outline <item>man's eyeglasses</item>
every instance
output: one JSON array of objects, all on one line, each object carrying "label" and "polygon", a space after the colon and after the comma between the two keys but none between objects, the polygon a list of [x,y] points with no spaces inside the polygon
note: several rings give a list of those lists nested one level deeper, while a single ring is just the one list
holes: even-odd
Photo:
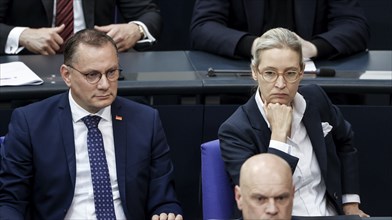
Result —
[{"label": "man's eyeglasses", "polygon": [[292,70],[282,73],[284,74],[279,74],[278,72],[270,70],[264,70],[266,71],[259,72],[259,73],[265,81],[272,83],[276,81],[280,75],[282,75],[285,81],[289,83],[293,83],[297,81],[299,79],[300,73],[299,71]]},{"label": "man's eyeglasses", "polygon": [[120,73],[123,70],[118,68],[116,69],[111,69],[104,73],[104,74],[100,72],[98,71],[93,71],[86,73],[84,73],[82,72],[70,65],[66,65],[69,67],[75,70],[84,76],[87,81],[88,82],[92,84],[97,84],[105,73],[106,78],[110,81],[114,81],[118,80]]}]

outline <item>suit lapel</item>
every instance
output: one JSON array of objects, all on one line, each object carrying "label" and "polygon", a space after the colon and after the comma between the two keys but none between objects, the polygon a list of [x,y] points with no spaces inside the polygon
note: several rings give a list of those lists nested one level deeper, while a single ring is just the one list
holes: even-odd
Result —
[{"label": "suit lapel", "polygon": [[94,16],[95,0],[83,0],[82,3],[83,10],[86,27],[87,28],[93,28],[95,23]]},{"label": "suit lapel", "polygon": [[46,13],[46,15],[49,28],[50,27],[52,26],[53,15],[54,7],[54,1],[52,0],[41,0]]},{"label": "suit lapel", "polygon": [[322,176],[326,177],[327,171],[327,162],[326,155],[327,157],[326,147],[323,134],[321,123],[321,119],[318,113],[313,105],[307,101],[307,107],[304,114],[303,118],[303,122],[307,132],[310,139],[321,170],[322,174]]},{"label": "suit lapel", "polygon": [[296,31],[298,35],[308,40],[311,39],[313,30],[314,20],[316,9],[316,0],[294,0],[294,7],[295,23],[297,31]]},{"label": "suit lapel", "polygon": [[246,113],[249,119],[249,121],[252,127],[259,136],[259,137],[263,137],[260,139],[265,141],[267,142],[263,143],[264,147],[269,145],[269,141],[271,137],[271,130],[269,129],[267,124],[258,108],[257,104],[255,100],[255,96],[254,94],[244,106],[244,110]]},{"label": "suit lapel", "polygon": [[244,0],[245,15],[246,15],[249,27],[249,32],[256,35],[260,35],[260,34],[263,29],[262,27],[264,22],[263,20],[264,18],[264,14],[265,0]]},{"label": "suit lapel", "polygon": [[117,97],[113,103],[112,102],[111,108],[112,120],[114,140],[115,153],[116,161],[117,179],[120,193],[120,197],[123,204],[124,213],[129,213],[125,206],[126,202],[126,194],[125,190],[126,176],[125,171],[126,173],[126,159],[127,129],[126,123],[127,119],[122,108],[121,101]]},{"label": "suit lapel", "polygon": [[58,122],[60,125],[61,132],[62,136],[62,141],[64,149],[68,164],[68,168],[72,185],[75,186],[76,172],[76,164],[75,151],[74,136],[73,127],[72,116],[69,103],[68,94],[69,93],[64,93],[60,98],[59,107]]}]

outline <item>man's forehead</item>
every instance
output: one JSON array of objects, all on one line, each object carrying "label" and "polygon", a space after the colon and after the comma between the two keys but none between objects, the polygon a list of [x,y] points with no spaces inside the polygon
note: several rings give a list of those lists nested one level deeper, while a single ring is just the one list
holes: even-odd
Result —
[{"label": "man's forehead", "polygon": [[249,194],[271,195],[279,194],[290,190],[292,186],[288,183],[273,183],[269,184],[256,184],[241,186],[241,188],[243,188],[249,192]]}]

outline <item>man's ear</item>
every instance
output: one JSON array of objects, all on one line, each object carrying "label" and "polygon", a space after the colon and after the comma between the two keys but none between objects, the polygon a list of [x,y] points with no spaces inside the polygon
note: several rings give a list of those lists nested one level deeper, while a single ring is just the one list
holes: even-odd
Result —
[{"label": "man's ear", "polygon": [[237,205],[238,209],[241,210],[242,210],[242,199],[241,190],[239,186],[237,184],[234,189],[235,193],[235,198]]},{"label": "man's ear", "polygon": [[68,87],[72,86],[71,85],[71,75],[68,67],[64,64],[62,65],[61,65],[60,69],[60,73],[62,78]]}]

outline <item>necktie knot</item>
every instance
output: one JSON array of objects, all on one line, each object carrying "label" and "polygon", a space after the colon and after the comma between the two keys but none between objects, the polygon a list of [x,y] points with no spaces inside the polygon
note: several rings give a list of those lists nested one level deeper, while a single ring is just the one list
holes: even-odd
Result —
[{"label": "necktie knot", "polygon": [[90,116],[86,116],[81,119],[84,122],[88,129],[89,130],[93,128],[97,128],[100,120],[101,120],[101,117],[100,116],[92,115],[88,115]]}]

